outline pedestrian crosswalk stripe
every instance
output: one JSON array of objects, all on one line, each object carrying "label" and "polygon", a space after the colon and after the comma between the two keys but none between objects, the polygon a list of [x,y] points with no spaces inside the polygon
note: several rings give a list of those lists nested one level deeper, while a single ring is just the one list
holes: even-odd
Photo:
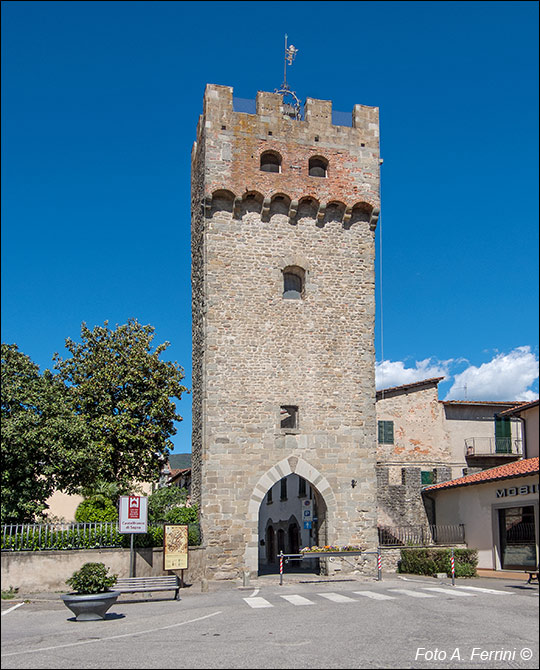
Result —
[{"label": "pedestrian crosswalk stripe", "polygon": [[455,588],[463,589],[481,592],[493,594],[501,594],[508,595],[508,592],[504,591],[486,588],[470,586],[456,586]]},{"label": "pedestrian crosswalk stripe", "polygon": [[463,597],[463,596],[468,597],[474,597],[475,594],[469,593],[463,593],[459,591],[452,590],[448,588],[436,587],[421,587],[425,590],[441,593],[445,593],[443,594],[448,595]]},{"label": "pedestrian crosswalk stripe", "polygon": [[393,592],[400,593],[411,597],[420,598],[432,598],[436,596],[434,596],[429,594],[416,591],[414,591],[406,589],[389,589]]},{"label": "pedestrian crosswalk stripe", "polygon": [[290,603],[296,606],[314,605],[315,603],[308,599],[299,595],[282,595],[281,598],[285,599]]},{"label": "pedestrian crosswalk stripe", "polygon": [[263,608],[272,607],[274,606],[265,599],[261,597],[252,597],[248,598],[243,598],[249,606],[253,608]]},{"label": "pedestrian crosswalk stripe", "polygon": [[330,592],[331,593],[319,593],[318,595],[322,597],[337,603],[354,602],[359,602],[354,599],[344,595]]},{"label": "pedestrian crosswalk stripe", "polygon": [[388,600],[395,599],[395,596],[390,596],[376,592],[368,591],[358,591],[353,593],[358,595],[367,597],[371,599],[378,600]]}]

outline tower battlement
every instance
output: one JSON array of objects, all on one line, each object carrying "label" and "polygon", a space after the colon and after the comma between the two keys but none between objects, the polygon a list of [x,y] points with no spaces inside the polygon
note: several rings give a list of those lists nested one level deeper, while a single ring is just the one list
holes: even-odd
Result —
[{"label": "tower battlement", "polygon": [[[323,222],[328,204],[342,209],[342,222],[348,225],[356,212],[368,213],[371,227],[376,225],[380,206],[379,193],[379,109],[355,104],[351,117],[352,127],[332,124],[332,101],[307,98],[304,109],[304,120],[293,119],[288,115],[281,94],[259,91],[256,100],[256,114],[234,111],[233,88],[228,86],[208,85],[205,92],[203,112],[199,121],[193,155],[193,163],[204,144],[204,174],[200,175],[204,183],[199,195],[206,214],[210,213],[214,196],[225,197],[234,200],[233,213],[239,213],[247,196],[260,202],[260,213],[267,216],[274,199],[286,200],[290,222],[294,222],[300,204],[306,201],[316,204],[316,220]],[[268,155],[274,161],[273,169],[265,169],[263,161]],[[314,175],[312,166],[315,162],[324,175]],[[366,220],[363,214],[357,220]]]}]

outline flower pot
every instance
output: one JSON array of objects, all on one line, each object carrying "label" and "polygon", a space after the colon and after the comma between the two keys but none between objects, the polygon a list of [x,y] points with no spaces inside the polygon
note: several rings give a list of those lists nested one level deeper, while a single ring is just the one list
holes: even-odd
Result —
[{"label": "flower pot", "polygon": [[65,604],[75,615],[77,621],[91,621],[104,619],[107,611],[116,601],[121,592],[118,591],[110,591],[94,594],[74,594],[76,593],[65,594],[61,596]]}]

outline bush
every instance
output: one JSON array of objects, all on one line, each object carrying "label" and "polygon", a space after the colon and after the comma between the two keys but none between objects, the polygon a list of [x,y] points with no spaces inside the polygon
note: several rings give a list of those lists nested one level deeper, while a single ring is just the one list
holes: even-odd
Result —
[{"label": "bush", "polygon": [[102,563],[92,563],[90,562],[85,564],[69,578],[65,581],[73,590],[76,594],[88,594],[101,593],[109,590],[117,581],[117,575],[108,575],[109,568]]},{"label": "bush", "polygon": [[[451,574],[451,549],[421,548],[423,549],[401,549],[401,559],[399,563],[399,572],[411,574],[428,575],[432,576],[437,573],[442,573]],[[475,577],[478,559],[477,550],[473,549],[454,549],[455,569],[455,577]]]},{"label": "bush", "polygon": [[108,498],[101,494],[96,494],[84,500],[77,508],[75,515],[76,521],[80,523],[117,521],[118,517],[118,512],[113,502]]}]

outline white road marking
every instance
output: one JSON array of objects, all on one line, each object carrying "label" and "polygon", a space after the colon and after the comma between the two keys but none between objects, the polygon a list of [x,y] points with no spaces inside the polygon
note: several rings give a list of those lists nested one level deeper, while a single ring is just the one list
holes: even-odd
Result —
[{"label": "white road marking", "polygon": [[414,591],[406,589],[389,589],[393,592],[400,593],[411,597],[420,598],[432,598],[436,596],[416,591]]},{"label": "white road marking", "polygon": [[248,598],[244,598],[245,602],[252,608],[265,608],[272,607],[274,606],[265,599],[261,597],[250,597]]},{"label": "white road marking", "polygon": [[314,605],[315,603],[306,598],[299,595],[284,595],[280,597],[286,600],[295,606],[299,606]]},{"label": "white road marking", "polygon": [[455,586],[455,588],[470,590],[480,592],[494,594],[500,594],[509,595],[509,593],[505,591],[498,590],[486,588],[470,586]]},{"label": "white road marking", "polygon": [[259,593],[260,589],[258,589],[258,588],[254,590],[250,597],[254,597]]},{"label": "white road marking", "polygon": [[424,590],[432,591],[442,593],[446,595],[458,596],[463,597],[463,596],[468,597],[474,597],[475,594],[467,593],[463,593],[459,591],[451,590],[450,588],[434,587],[423,587]]},{"label": "white road marking", "polygon": [[394,596],[390,596],[376,592],[368,591],[356,591],[358,592],[353,592],[358,595],[367,597],[376,600],[388,600],[395,599],[395,597]]},{"label": "white road marking", "polygon": [[332,593],[319,593],[318,595],[322,597],[337,603],[358,602],[358,601],[349,597],[344,595],[330,592]]},{"label": "white road marking", "polygon": [[24,604],[25,603],[21,602],[2,612],[1,614],[2,616],[16,609]]},{"label": "white road marking", "polygon": [[2,656],[13,656],[28,653],[35,653],[49,651],[62,648],[73,647],[82,645],[119,639],[169,629],[200,621],[221,614],[221,610],[217,612],[190,620],[166,626],[129,633],[107,637],[97,639],[85,640],[72,643],[34,649],[7,653],[3,653]]}]

